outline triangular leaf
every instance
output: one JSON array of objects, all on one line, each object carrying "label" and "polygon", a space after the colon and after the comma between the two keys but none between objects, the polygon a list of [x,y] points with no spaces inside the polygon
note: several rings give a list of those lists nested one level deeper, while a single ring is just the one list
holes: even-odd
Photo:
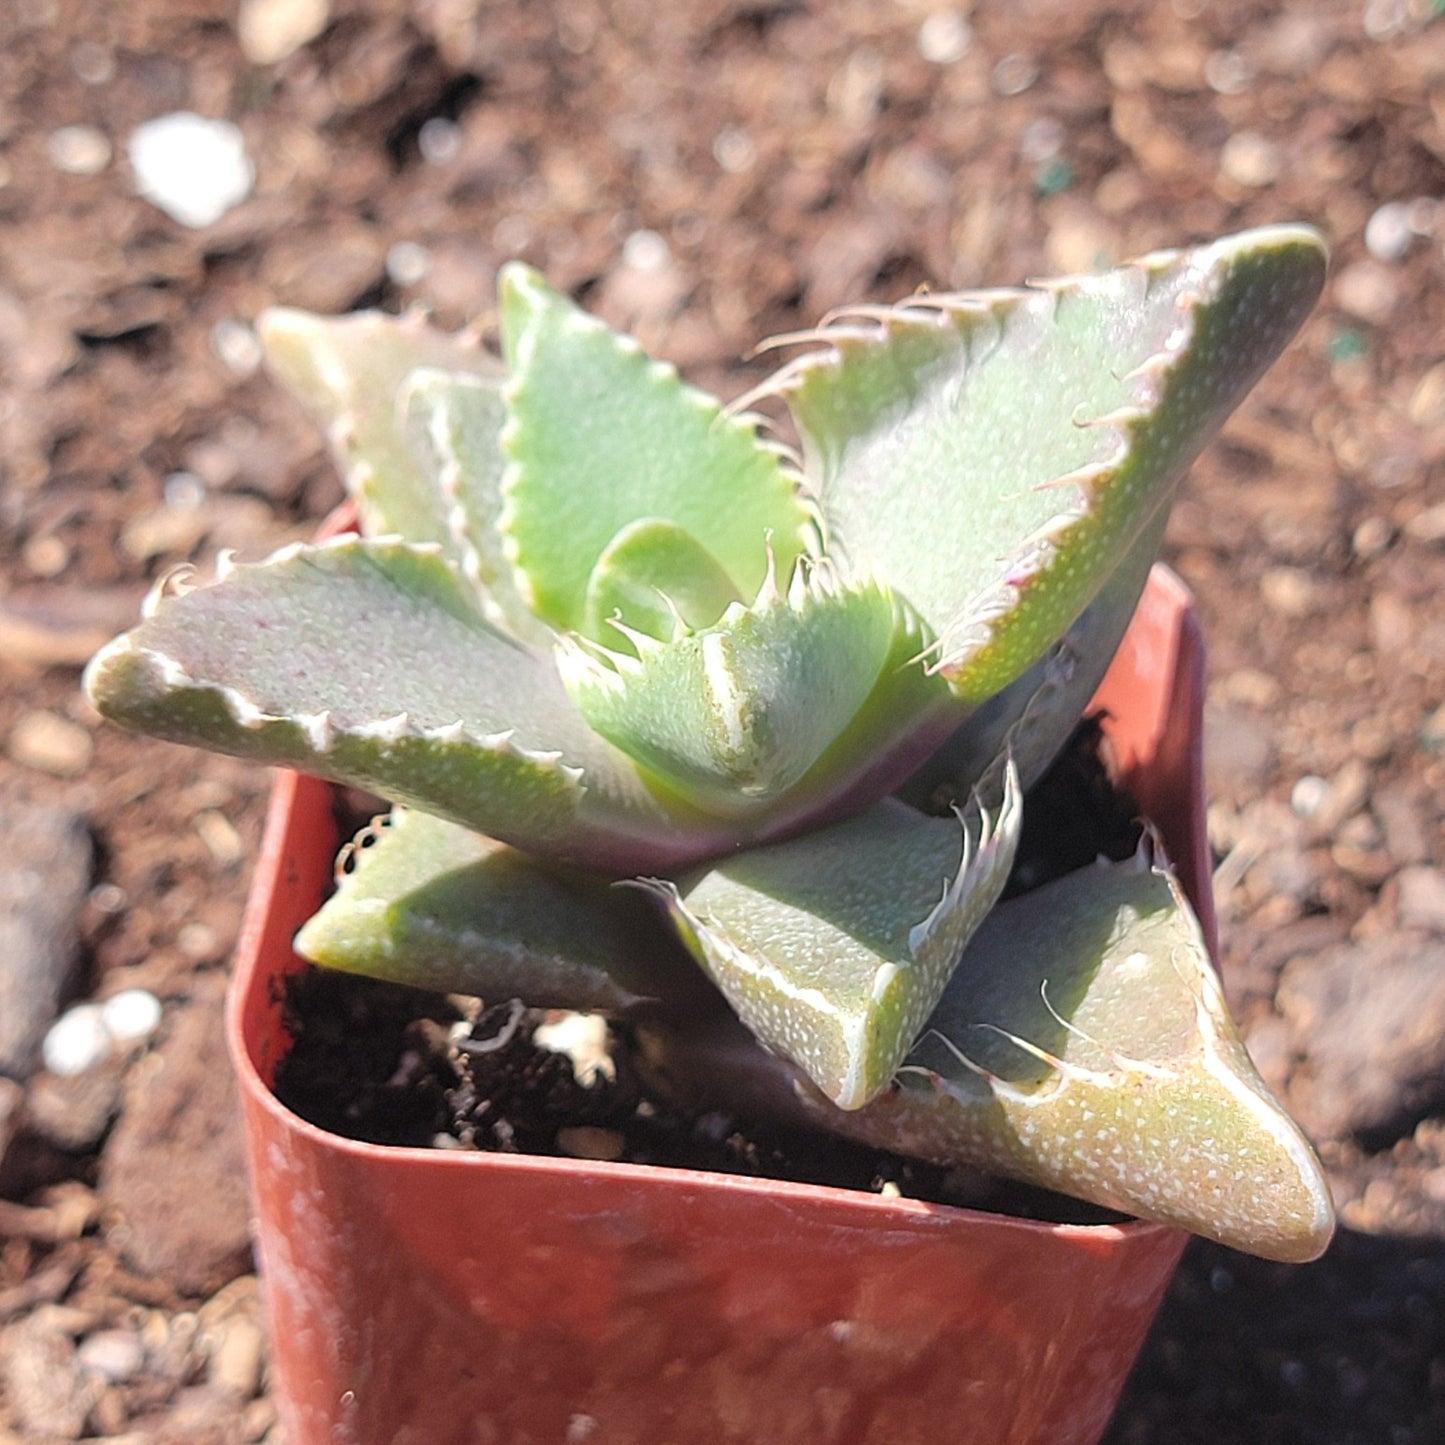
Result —
[{"label": "triangular leaf", "polygon": [[456,558],[448,515],[451,503],[439,490],[435,476],[411,450],[397,402],[403,379],[420,367],[468,375],[497,395],[505,377],[501,366],[471,335],[448,336],[427,324],[418,311],[399,318],[375,311],[338,317],[319,316],[286,308],[274,308],[262,314],[257,325],[269,364],[325,428],[351,496],[358,502],[363,530],[370,535],[399,534],[413,542],[439,542]]},{"label": "triangular leaf", "polygon": [[351,850],[352,869],[339,878],[336,891],[296,937],[297,952],[323,966],[442,992],[472,994],[492,1002],[516,997],[531,1005],[621,1014],[650,1000],[683,994],[696,978],[696,967],[667,935],[649,901],[585,874],[550,866],[474,832],[418,811],[397,809],[388,825]]},{"label": "triangular leaf", "polygon": [[663,886],[679,932],[739,1016],[767,1048],[796,1063],[841,1110],[858,1109],[887,1085],[944,988],[965,944],[999,896],[1011,865],[1022,812],[1016,776],[1009,767],[997,818],[975,811],[960,824],[923,816],[890,799],[860,817],[720,864],[684,891]]},{"label": "triangular leaf", "polygon": [[1155,1221],[1176,1225],[1249,1253],[1292,1262],[1314,1258],[1327,1246],[1335,1221],[1328,1185],[1310,1145],[1262,1084],[1230,1021],[1200,933],[1173,877],[1134,863],[1096,865],[997,907],[975,934],[894,1089],[852,1114],[836,1109],[742,1036],[712,1027],[670,1041],[660,1033],[668,1072],[704,1090],[710,1105],[779,1110],[876,1146],[949,1165],[977,1166]]},{"label": "triangular leaf", "polygon": [[494,379],[429,368],[417,368],[404,378],[395,402],[408,444],[437,489],[449,540],[448,553],[475,588],[487,618],[522,639],[542,645],[549,643],[548,630],[530,614],[516,591],[512,571],[505,558],[497,523],[502,506],[500,485],[506,463],[499,440],[506,414],[500,387]]},{"label": "triangular leaf", "polygon": [[977,709],[901,788],[897,795],[923,811],[935,813],[967,797],[997,757],[1006,752],[1014,759],[1025,792],[1045,773],[1073,731],[1110,664],[1127,629],[1156,556],[1167,517],[1162,511],[1143,533],[1109,581],[1059,642],[1023,675]]},{"label": "triangular leaf", "polygon": [[87,673],[87,688],[100,711],[116,721],[170,739],[298,767],[322,777],[354,783],[534,851],[620,873],[675,866],[729,846],[735,834],[649,786],[632,763],[588,728],[561,686],[549,656],[534,654],[490,625],[458,577],[436,551],[391,540],[345,538],[316,547],[288,547],[263,564],[234,567],[221,581],[161,599],[152,617],[96,655]]},{"label": "triangular leaf", "polygon": [[504,484],[502,528],[521,589],[533,611],[559,629],[582,630],[588,579],[597,561],[619,530],[645,517],[669,521],[689,532],[717,559],[741,597],[753,598],[767,573],[769,538],[778,568],[786,575],[808,537],[812,515],[774,449],[761,444],[748,421],[724,414],[715,400],[680,381],[672,368],[648,358],[632,339],[618,335],[546,286],[538,274],[515,263],[504,270],[499,287],[504,352],[512,377],[506,393],[510,419],[503,440],[511,462]]},{"label": "triangular leaf", "polygon": [[1305,227],[1275,227],[1183,252],[1157,254],[1106,275],[1071,279],[1020,291],[918,297],[896,308],[867,310],[816,333],[825,349],[791,363],[770,384],[787,399],[803,434],[806,478],[820,498],[831,548],[888,579],[916,606],[939,640],[933,660],[962,698],[979,703],[1018,678],[1070,626],[1169,496],[1184,468],[1298,327],[1323,285],[1324,248],[1317,234]]}]

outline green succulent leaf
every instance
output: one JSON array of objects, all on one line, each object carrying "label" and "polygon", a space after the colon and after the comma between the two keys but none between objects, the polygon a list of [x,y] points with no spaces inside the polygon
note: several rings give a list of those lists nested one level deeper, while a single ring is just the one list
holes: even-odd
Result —
[{"label": "green succulent leaf", "polygon": [[1066,742],[1107,671],[1134,614],[1162,538],[1167,512],[1160,510],[1100,592],[1056,645],[1014,682],[978,708],[898,791],[899,797],[926,812],[936,812],[967,797],[997,757],[1007,752],[1014,760],[1026,792],[1043,775]]},{"label": "green succulent leaf", "polygon": [[1334,1225],[1328,1186],[1311,1147],[1261,1082],[1231,1021],[1197,924],[1172,875],[1134,863],[1096,865],[1000,906],[976,933],[905,1069],[902,1086],[846,1119],[816,1103],[813,1118],[892,1149],[953,1164],[972,1163],[1157,1221],[1175,1224],[1251,1253],[1287,1260],[1312,1259],[1324,1249]]},{"label": "green succulent leaf", "polygon": [[623,1014],[651,1000],[683,993],[696,969],[660,925],[655,909],[634,891],[612,887],[590,875],[549,865],[453,823],[408,809],[397,809],[385,828],[362,835],[350,851],[351,870],[338,877],[337,890],[296,936],[297,952],[319,965],[445,993],[468,993],[493,1002],[516,997],[530,1005]]},{"label": "green succulent leaf", "polygon": [[637,656],[609,652],[581,641],[564,641],[559,656],[560,676],[579,709],[596,730],[708,811],[744,816],[767,806],[800,781],[870,696],[891,647],[897,613],[888,591],[875,585],[843,586],[829,564],[800,561],[787,592],[780,593],[769,577],[753,609],[733,603],[715,626],[662,643],[641,633],[629,634]]},{"label": "green succulent leaf", "polygon": [[621,529],[602,553],[589,578],[584,606],[583,635],[614,651],[632,651],[623,632],[611,624],[615,622],[658,641],[670,641],[681,631],[711,627],[731,604],[745,601],[717,560],[691,533],[671,522],[648,517]]},{"label": "green succulent leaf", "polygon": [[268,363],[326,430],[349,491],[358,504],[363,530],[370,535],[399,534],[414,542],[439,542],[454,560],[461,560],[450,518],[453,504],[438,485],[436,474],[412,449],[399,405],[404,379],[421,367],[470,376],[477,386],[498,397],[505,377],[501,365],[470,335],[449,336],[428,325],[418,311],[399,318],[375,311],[339,317],[320,316],[276,307],[260,316],[258,328]]},{"label": "green succulent leaf", "polygon": [[1159,253],[1108,274],[1050,282],[1026,290],[915,298],[895,308],[863,310],[815,333],[823,348],[786,366],[770,385],[787,399],[803,437],[806,480],[819,497],[829,549],[891,581],[918,609],[938,640],[931,661],[963,700],[982,702],[1015,680],[1065,632],[1169,498],[1184,469],[1298,327],[1321,289],[1326,253],[1316,232],[1282,226],[1247,233],[1190,251]]},{"label": "green succulent leaf", "polygon": [[489,620],[522,639],[542,646],[550,642],[549,630],[532,615],[518,594],[497,527],[502,504],[500,487],[505,464],[499,439],[506,415],[500,388],[495,379],[426,367],[411,371],[401,383],[396,405],[408,445],[427,476],[433,479],[448,530],[444,551],[474,587]]},{"label": "green succulent leaf", "polygon": [[1003,801],[995,817],[975,806],[961,822],[928,818],[891,799],[855,819],[723,862],[684,889],[661,885],[679,933],[744,1023],[767,1048],[795,1063],[841,1110],[856,1110],[887,1086],[941,993],[968,940],[999,896],[1011,866],[1023,808],[1012,766],[1004,775]]},{"label": "green succulent leaf", "polygon": [[345,538],[319,546],[287,548],[265,563],[234,567],[218,582],[161,599],[150,618],[96,655],[85,683],[99,711],[121,723],[165,738],[293,766],[326,778],[354,783],[533,851],[619,873],[675,866],[729,846],[736,836],[677,800],[655,792],[632,762],[589,729],[564,691],[550,658],[530,651],[486,621],[475,598],[435,549],[390,540]]},{"label": "green succulent leaf", "polygon": [[510,463],[504,482],[501,527],[520,589],[534,612],[558,629],[581,631],[586,625],[588,583],[595,565],[621,530],[642,519],[666,520],[701,540],[742,598],[755,596],[767,572],[769,539],[777,566],[785,576],[810,536],[812,514],[775,450],[761,443],[749,421],[723,413],[714,399],[680,381],[673,369],[646,356],[636,342],[613,332],[551,289],[534,271],[514,263],[503,270],[499,286],[503,349],[511,377],[506,390],[509,421],[502,438]]}]

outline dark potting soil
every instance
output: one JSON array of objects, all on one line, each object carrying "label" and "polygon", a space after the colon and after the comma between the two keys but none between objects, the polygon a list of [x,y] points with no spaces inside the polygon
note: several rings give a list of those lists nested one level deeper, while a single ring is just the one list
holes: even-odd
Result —
[{"label": "dark potting soil", "polygon": [[[286,1002],[293,1048],[276,1073],[277,1097],[301,1117],[330,1132],[375,1144],[589,1157],[806,1182],[1057,1220],[1089,1224],[1120,1217],[1074,1200],[967,1170],[948,1170],[812,1132],[711,1112],[691,1113],[652,1087],[631,1027],[616,1023],[608,1031],[608,1069],[581,1080],[570,1056],[535,1044],[532,1032],[550,1016],[509,999],[487,1004],[309,967],[290,978]],[[1098,720],[1083,722],[1059,760],[1031,792],[1009,892],[1019,893],[1091,862],[1101,854],[1125,859],[1138,847],[1140,832],[1133,803],[1113,786],[1100,759]]]}]

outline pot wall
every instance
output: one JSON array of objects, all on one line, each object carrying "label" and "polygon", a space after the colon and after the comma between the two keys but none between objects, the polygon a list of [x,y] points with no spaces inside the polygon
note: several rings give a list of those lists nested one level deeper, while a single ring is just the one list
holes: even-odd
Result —
[{"label": "pot wall", "polygon": [[[1183,1246],[1183,1235],[1156,1226],[1060,1227],[839,1190],[648,1167],[369,1146],[322,1133],[281,1107],[267,1086],[286,1045],[279,979],[299,966],[289,941],[329,887],[336,839],[326,784],[280,773],[229,1000],[230,1043],[242,1090],[261,1267],[271,1315],[273,1389],[289,1445],[544,1445],[657,1445],[975,1442],[979,1445],[1088,1445],[1100,1436]],[[1183,585],[1158,568],[1099,697],[1120,776],[1157,823],[1214,946],[1200,775],[1202,648]]]}]

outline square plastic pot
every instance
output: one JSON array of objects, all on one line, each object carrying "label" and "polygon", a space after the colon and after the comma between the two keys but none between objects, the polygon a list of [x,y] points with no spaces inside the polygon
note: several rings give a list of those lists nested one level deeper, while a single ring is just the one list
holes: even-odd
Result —
[{"label": "square plastic pot", "polygon": [[[283,1013],[284,978],[301,966],[290,940],[329,889],[337,840],[327,784],[285,772],[278,776],[229,998],[228,1039],[241,1090],[262,1278],[271,1321],[271,1385],[289,1445],[744,1445],[937,1445],[1088,1445],[1100,1437],[1183,1247],[1184,1235],[1155,1225],[1061,1226],[821,1187],[636,1165],[372,1146],[324,1133],[282,1107],[268,1085],[289,1044]],[[1202,644],[1185,589],[1158,567],[1098,697],[1116,772],[1160,830],[1215,950],[1201,782]]]}]

